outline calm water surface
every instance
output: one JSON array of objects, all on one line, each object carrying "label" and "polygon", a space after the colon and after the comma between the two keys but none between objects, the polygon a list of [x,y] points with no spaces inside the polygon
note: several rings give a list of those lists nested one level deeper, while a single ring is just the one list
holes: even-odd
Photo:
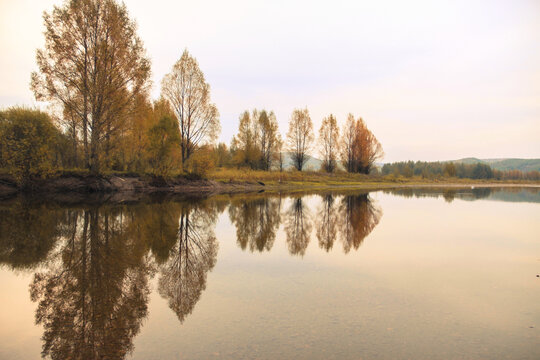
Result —
[{"label": "calm water surface", "polygon": [[333,359],[540,359],[540,237],[540,193],[538,189],[428,189],[416,190],[280,195],[221,196],[204,199],[177,200],[165,199],[126,204],[110,203],[64,204],[17,199],[0,202],[0,359],[34,359],[42,357],[57,359]]}]

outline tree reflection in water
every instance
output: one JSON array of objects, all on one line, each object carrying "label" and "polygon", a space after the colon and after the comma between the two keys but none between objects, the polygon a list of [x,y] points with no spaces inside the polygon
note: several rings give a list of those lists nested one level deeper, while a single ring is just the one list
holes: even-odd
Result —
[{"label": "tree reflection in water", "polygon": [[292,200],[292,204],[289,209],[285,214],[285,226],[286,240],[288,245],[289,253],[292,255],[297,255],[304,256],[306,250],[309,244],[312,229],[311,216],[309,210],[304,206],[302,197],[297,197]]},{"label": "tree reflection in water", "polygon": [[382,215],[382,210],[376,207],[370,199],[368,194],[367,194],[348,195],[343,197],[339,209],[339,216],[340,220],[339,227],[340,238],[343,245],[344,252],[347,253],[352,249],[357,250],[364,240],[378,224]]},{"label": "tree reflection in water", "polygon": [[27,204],[20,202],[16,202],[12,204],[3,204],[0,208],[0,264],[5,264],[13,269],[22,270],[31,270],[47,257],[49,253],[53,248],[55,243],[65,230],[65,222],[70,215],[68,212],[38,204]]},{"label": "tree reflection in water", "polygon": [[[143,203],[127,205],[102,205],[90,207],[69,207],[33,205],[18,201],[0,207],[0,263],[14,269],[34,270],[40,265],[42,270],[35,273],[30,289],[31,300],[37,302],[36,323],[43,325],[43,355],[56,359],[123,359],[133,348],[133,340],[146,316],[149,293],[149,279],[158,274],[158,291],[182,323],[193,310],[206,287],[207,275],[216,264],[218,245],[214,230],[219,212],[224,210],[226,202],[214,199],[179,202]],[[301,196],[294,197],[286,211],[281,215],[281,197],[258,196],[251,199],[244,197],[232,200],[229,209],[229,216],[237,231],[237,242],[241,248],[259,252],[272,250],[282,218],[289,254],[303,256],[309,244],[313,226],[310,212]],[[341,239],[345,253],[357,248],[378,223],[382,212],[371,203],[367,194],[343,196],[324,195],[317,214],[316,234],[320,247],[328,251],[333,247],[336,236]]]},{"label": "tree reflection in water", "polygon": [[65,239],[62,247],[54,256],[47,271],[36,273],[30,290],[32,300],[38,302],[36,313],[36,322],[44,326],[43,345],[43,355],[56,359],[121,359],[133,349],[132,339],[139,331],[142,320],[146,315],[149,290],[148,285],[148,276],[151,270],[144,260],[144,244],[134,240],[128,230],[130,219],[123,207],[110,208],[105,207],[80,210],[69,219],[70,235]]},{"label": "tree reflection in water", "polygon": [[206,286],[207,273],[215,266],[218,246],[214,231],[217,213],[208,207],[185,204],[180,209],[178,231],[173,245],[170,249],[167,260],[160,267],[160,276],[158,288],[160,294],[168,300],[169,307],[175,312],[180,322],[184,321],[185,317],[191,313]]},{"label": "tree reflection in water", "polygon": [[335,204],[335,197],[331,194],[325,194],[322,198],[320,209],[319,209],[317,218],[318,220],[316,233],[319,243],[319,247],[329,252],[332,249],[337,232],[338,216],[337,210]]},{"label": "tree reflection in water", "polygon": [[276,198],[261,198],[253,200],[248,200],[232,201],[229,210],[230,221],[235,225],[238,245],[244,250],[249,246],[251,252],[257,251],[261,252],[265,251],[270,251],[275,241],[276,233],[281,221],[280,209],[281,205],[281,197]]}]

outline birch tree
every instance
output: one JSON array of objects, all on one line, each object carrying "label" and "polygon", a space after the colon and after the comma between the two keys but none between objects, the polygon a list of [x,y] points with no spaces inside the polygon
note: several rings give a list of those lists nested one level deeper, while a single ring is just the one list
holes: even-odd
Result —
[{"label": "birch tree", "polygon": [[197,60],[192,57],[186,49],[180,58],[174,65],[171,72],[166,75],[162,82],[162,96],[169,101],[177,118],[179,123],[180,141],[182,161],[182,167],[189,158],[202,144],[206,143],[211,144],[217,137],[220,131],[219,114],[216,105],[210,102],[210,86],[206,81],[203,73],[199,67]]},{"label": "birch tree", "polygon": [[303,168],[308,159],[308,152],[311,150],[314,137],[313,134],[313,125],[307,108],[305,109],[295,109],[292,114],[289,124],[289,130],[287,134],[287,142],[288,148],[292,155],[293,164],[297,170],[302,171]]},{"label": "birch tree", "polygon": [[320,152],[323,159],[323,165],[324,170],[330,173],[334,172],[336,168],[337,162],[337,155],[339,136],[339,131],[336,119],[334,115],[330,114],[329,116],[324,118],[319,132],[319,140]]}]

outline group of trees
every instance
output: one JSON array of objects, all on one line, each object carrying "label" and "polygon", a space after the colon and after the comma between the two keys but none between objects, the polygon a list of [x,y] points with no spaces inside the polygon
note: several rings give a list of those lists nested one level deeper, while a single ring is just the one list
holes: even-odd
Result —
[{"label": "group of trees", "polygon": [[198,165],[189,163],[206,160],[195,155],[206,150],[205,145],[215,140],[220,128],[218,111],[210,99],[210,88],[196,60],[186,50],[163,80],[160,99],[152,103],[149,96],[150,80],[150,63],[141,40],[137,35],[135,22],[129,18],[126,6],[113,0],[82,0],[65,2],[44,15],[45,31],[45,47],[37,51],[37,71],[31,75],[31,88],[37,100],[46,102],[49,107],[48,115],[39,111],[13,107],[0,114],[2,137],[0,165],[22,177],[43,175],[48,169],[81,168],[96,174],[108,170],[134,171],[138,172],[149,171],[162,175],[170,173],[172,169],[189,170]]},{"label": "group of trees", "polygon": [[270,170],[276,167],[283,171],[284,165],[284,152],[288,152],[293,167],[299,171],[303,170],[307,162],[317,148],[322,160],[321,169],[327,172],[335,172],[340,162],[346,171],[351,172],[368,174],[372,169],[375,161],[383,156],[382,147],[373,134],[367,127],[361,118],[355,119],[353,115],[349,114],[341,136],[335,115],[331,114],[323,119],[319,132],[319,136],[316,144],[313,128],[313,123],[307,108],[293,110],[290,120],[285,143],[281,140],[275,116],[273,112],[253,110],[252,114],[246,110],[240,117],[238,133],[233,139],[231,145],[231,164],[238,166],[248,166],[254,169]]},{"label": "group of trees", "polygon": [[111,170],[167,175],[175,171],[206,171],[214,165],[235,165],[264,170],[283,169],[284,150],[288,151],[296,169],[302,170],[316,147],[324,160],[323,170],[335,172],[339,158],[347,171],[368,173],[374,160],[382,156],[382,148],[360,118],[356,120],[350,115],[341,140],[335,117],[331,115],[323,120],[318,143],[315,147],[312,121],[307,109],[295,109],[291,116],[285,145],[281,138],[275,114],[271,111],[261,110],[246,111],[240,117],[239,131],[232,141],[230,150],[225,145],[212,146],[220,131],[219,112],[210,99],[210,88],[196,60],[186,50],[161,82],[161,98],[153,103],[149,97],[151,65],[142,42],[136,32],[136,23],[130,19],[125,5],[113,0],[67,1],[44,15],[45,47],[37,51],[37,71],[31,75],[31,88],[37,100],[48,103],[49,114],[30,109],[12,108],[0,113],[0,129],[2,136],[0,147],[0,165],[22,179],[45,175],[55,170],[79,168],[95,173]]},{"label": "group of trees", "polygon": [[512,170],[504,171],[493,169],[488,165],[483,163],[469,164],[458,162],[459,163],[449,162],[435,162],[410,161],[406,162],[385,163],[381,169],[382,175],[392,175],[410,178],[414,176],[425,178],[432,178],[451,177],[475,179],[513,180],[540,180],[540,172],[536,171],[523,172],[518,170]]},{"label": "group of trees", "polygon": [[278,130],[278,126],[275,114],[271,111],[261,110],[254,109],[252,112],[246,111],[240,116],[239,129],[238,134],[233,137],[230,150],[233,161],[239,166],[247,166],[253,169],[270,170],[272,164],[280,159],[282,143],[281,137]]}]

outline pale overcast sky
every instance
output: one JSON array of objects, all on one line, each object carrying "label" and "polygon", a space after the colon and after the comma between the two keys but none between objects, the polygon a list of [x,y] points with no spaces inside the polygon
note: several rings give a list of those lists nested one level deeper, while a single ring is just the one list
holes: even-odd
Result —
[{"label": "pale overcast sky", "polygon": [[[238,116],[244,109],[263,108],[275,111],[283,136],[286,132],[289,115],[295,107],[308,107],[317,130],[324,116],[334,112],[341,124],[349,112],[362,116],[383,145],[386,155],[384,161],[454,159],[471,156],[482,158],[513,157],[540,158],[540,0],[364,1],[202,1],[126,0],[130,15],[138,24],[140,36],[152,61],[153,97],[159,97],[161,80],[186,48],[196,57],[212,89],[212,98],[220,110],[222,130],[220,140],[229,143],[238,126]],[[35,104],[29,85],[30,74],[35,68],[35,49],[43,46],[43,13],[63,1],[43,0],[0,0],[0,107]]]}]

